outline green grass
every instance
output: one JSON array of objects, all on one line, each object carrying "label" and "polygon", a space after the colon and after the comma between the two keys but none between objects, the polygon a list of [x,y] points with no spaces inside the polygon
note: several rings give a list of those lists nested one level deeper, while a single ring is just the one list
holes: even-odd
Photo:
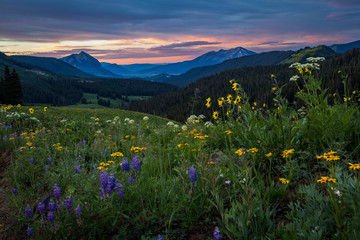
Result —
[{"label": "green grass", "polygon": [[[34,229],[33,239],[157,239],[159,235],[167,239],[212,239],[215,228],[219,229],[223,239],[360,239],[360,229],[359,183],[360,177],[360,112],[358,91],[340,97],[326,92],[320,88],[320,82],[308,73],[304,73],[302,78],[304,88],[296,94],[296,99],[304,104],[301,109],[294,109],[281,94],[282,86],[278,86],[274,77],[273,103],[275,108],[265,108],[249,102],[246,95],[239,86],[229,85],[229,93],[233,94],[233,100],[242,97],[240,102],[224,101],[221,109],[216,99],[210,99],[210,107],[220,114],[207,123],[203,116],[190,116],[186,123],[171,122],[167,119],[135,112],[113,109],[87,109],[64,107],[49,107],[46,112],[40,107],[34,107],[34,113],[29,113],[29,107],[14,107],[2,106],[0,112],[0,150],[11,150],[12,162],[6,174],[9,180],[9,189],[4,189],[11,212],[0,212],[1,223],[9,236],[17,231],[20,238],[26,238],[26,229],[30,227]],[[39,214],[38,201],[48,194],[56,204],[62,203],[62,208],[54,212],[55,222],[48,221],[47,215]],[[61,196],[57,199],[53,194],[55,183],[61,189]],[[26,217],[25,208],[31,208],[34,214],[30,219]],[[65,199],[72,198],[72,207],[65,209]],[[81,206],[81,213],[77,215],[74,211],[77,206]],[[17,196],[10,191],[17,188]],[[330,97],[333,104],[327,104]]]},{"label": "green grass", "polygon": [[[83,93],[83,97],[86,99],[89,104],[82,104],[79,102],[80,103],[74,105],[70,105],[69,107],[80,108],[88,108],[92,109],[105,108],[104,106],[97,104],[98,100],[97,98],[97,94],[85,93]],[[128,96],[127,99],[129,101],[125,101],[122,99],[116,98],[116,99],[101,97],[100,98],[107,101],[108,100],[110,100],[110,108],[118,108],[118,107],[135,100],[144,100],[148,98],[150,98],[150,96]]]}]

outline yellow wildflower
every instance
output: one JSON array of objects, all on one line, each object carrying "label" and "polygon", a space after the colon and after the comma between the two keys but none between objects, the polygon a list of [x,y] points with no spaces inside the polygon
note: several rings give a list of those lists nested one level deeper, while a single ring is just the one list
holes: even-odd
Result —
[{"label": "yellow wildflower", "polygon": [[298,70],[301,75],[303,74],[303,69],[301,68],[296,69]]},{"label": "yellow wildflower", "polygon": [[211,98],[210,97],[206,99],[207,103],[205,105],[208,107],[206,108],[210,108],[211,104],[210,105]]},{"label": "yellow wildflower", "polygon": [[235,84],[234,82],[232,87],[234,91],[239,91],[240,90],[238,86],[238,83],[235,82]]},{"label": "yellow wildflower", "polygon": [[227,100],[226,100],[230,105],[232,102],[232,98],[234,97],[230,94],[227,95]]},{"label": "yellow wildflower", "polygon": [[120,152],[115,152],[111,154],[111,157],[123,157],[124,155]]},{"label": "yellow wildflower", "polygon": [[252,152],[250,153],[255,154],[259,151],[258,150],[257,148],[252,148],[247,151]]},{"label": "yellow wildflower", "polygon": [[279,178],[279,180],[280,180],[282,184],[288,184],[290,181],[285,178]]},{"label": "yellow wildflower", "polygon": [[45,105],[44,110],[45,113],[47,111],[47,107]]},{"label": "yellow wildflower", "polygon": [[349,168],[351,170],[359,170],[360,168],[360,164],[359,163],[357,164],[353,164],[349,162],[347,163],[350,165]]},{"label": "yellow wildflower", "polygon": [[352,94],[356,94],[356,93],[355,89],[352,93]]},{"label": "yellow wildflower", "polygon": [[242,149],[244,148],[241,148],[236,151],[234,152],[238,155],[241,156],[245,154],[244,150]]},{"label": "yellow wildflower", "polygon": [[241,99],[241,97],[239,96],[237,96],[234,101],[234,104],[236,104],[240,103]]},{"label": "yellow wildflower", "polygon": [[21,104],[18,104],[17,107],[20,108],[21,106]]},{"label": "yellow wildflower", "polygon": [[220,116],[219,115],[218,111],[214,111],[213,114],[213,118],[216,119]]},{"label": "yellow wildflower", "polygon": [[219,99],[218,98],[218,103],[219,107],[223,107],[223,101]]},{"label": "yellow wildflower", "polygon": [[30,114],[33,114],[34,113],[34,109],[32,108],[30,108],[29,111]]},{"label": "yellow wildflower", "polygon": [[288,150],[284,150],[282,156],[282,157],[286,159],[287,158],[288,158],[294,153],[294,149],[290,149]]},{"label": "yellow wildflower", "polygon": [[232,134],[233,132],[231,130],[227,130],[224,132],[228,135]]},{"label": "yellow wildflower", "polygon": [[265,154],[266,157],[271,157],[273,155],[270,151],[268,154]]},{"label": "yellow wildflower", "polygon": [[331,182],[336,183],[336,179],[335,178],[331,178],[326,176],[322,176],[321,179],[318,179],[317,182],[324,183],[326,183]]}]

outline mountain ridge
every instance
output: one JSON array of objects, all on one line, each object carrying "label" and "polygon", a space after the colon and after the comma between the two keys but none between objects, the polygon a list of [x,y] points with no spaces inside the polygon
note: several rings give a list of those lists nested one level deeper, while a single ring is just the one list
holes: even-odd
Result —
[{"label": "mountain ridge", "polygon": [[83,51],[82,51],[78,54],[72,54],[68,56],[59,59],[79,69],[84,72],[97,76],[104,77],[116,78],[120,76],[113,73],[104,68],[98,60],[87,53]]}]

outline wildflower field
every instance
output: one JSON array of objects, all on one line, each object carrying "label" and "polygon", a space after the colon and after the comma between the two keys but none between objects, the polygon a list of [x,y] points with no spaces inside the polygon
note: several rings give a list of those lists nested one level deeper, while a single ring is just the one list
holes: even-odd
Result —
[{"label": "wildflower field", "polygon": [[359,92],[355,89],[348,89],[344,77],[344,93],[331,93],[321,87],[321,80],[316,78],[319,59],[310,58],[306,64],[293,64],[294,75],[287,84],[296,84],[298,91],[295,97],[296,103],[289,103],[281,93],[283,87],[277,84],[276,73],[271,76],[273,83],[273,102],[271,106],[261,103],[250,101],[235,80],[230,81],[228,95],[218,99],[207,99],[203,104],[214,111],[211,117],[191,115],[184,124],[153,116],[134,112],[111,109],[92,110],[50,107],[0,106],[0,148],[2,153],[10,151],[11,161],[4,174],[8,181],[8,187],[1,190],[6,194],[7,211],[0,212],[0,231],[6,239],[15,234],[17,238],[30,239],[360,239],[360,196],[359,192],[360,150],[360,125]]}]

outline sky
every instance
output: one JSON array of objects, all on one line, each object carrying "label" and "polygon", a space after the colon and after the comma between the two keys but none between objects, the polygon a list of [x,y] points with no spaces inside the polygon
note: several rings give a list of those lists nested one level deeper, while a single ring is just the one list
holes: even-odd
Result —
[{"label": "sky", "polygon": [[10,55],[27,55],[59,58],[82,51],[89,53],[100,61],[122,64],[143,63],[166,63],[190,60],[206,52],[241,47],[257,52],[277,50],[294,50],[308,46],[327,45],[352,42],[360,39],[360,0],[218,0],[183,0],[179,1],[165,0],[67,0],[56,1],[46,0],[1,0],[0,15],[0,51]]}]

